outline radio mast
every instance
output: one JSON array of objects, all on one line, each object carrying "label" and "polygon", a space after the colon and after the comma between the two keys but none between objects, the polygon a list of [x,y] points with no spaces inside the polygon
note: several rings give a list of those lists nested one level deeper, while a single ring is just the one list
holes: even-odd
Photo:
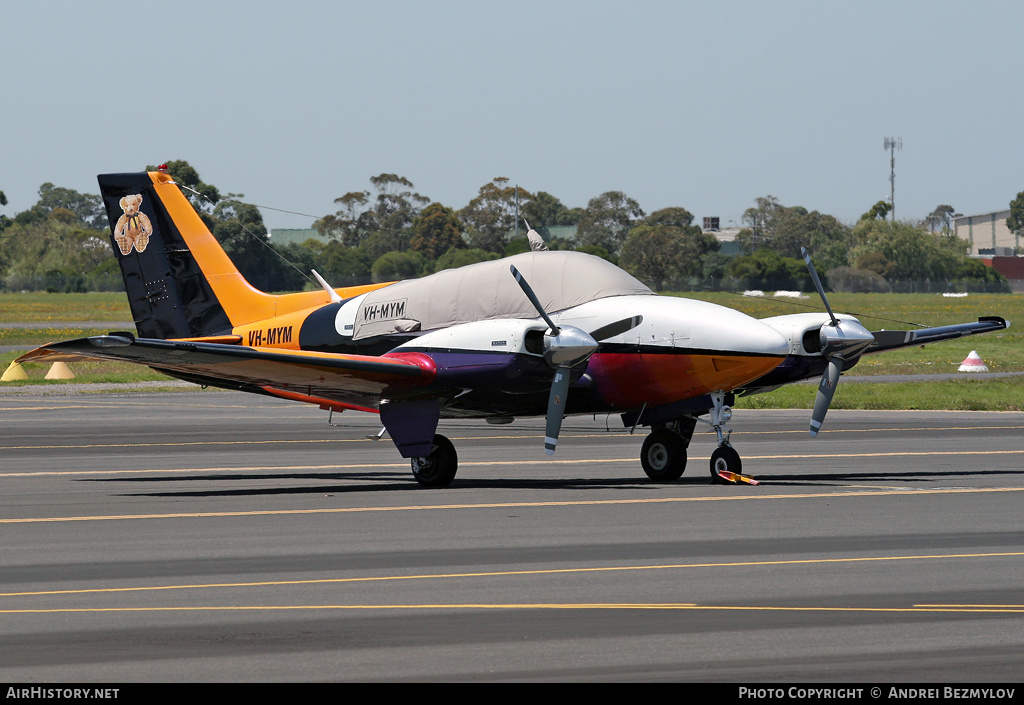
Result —
[{"label": "radio mast", "polygon": [[895,180],[895,163],[894,154],[896,150],[902,150],[902,137],[897,138],[887,137],[884,140],[884,149],[890,152],[890,163],[891,171],[890,178],[891,190],[890,201],[892,222],[895,223],[895,204],[894,200]]}]

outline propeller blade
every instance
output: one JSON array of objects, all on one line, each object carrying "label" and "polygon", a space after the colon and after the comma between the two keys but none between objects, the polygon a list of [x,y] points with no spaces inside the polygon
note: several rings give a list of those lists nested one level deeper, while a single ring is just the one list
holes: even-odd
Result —
[{"label": "propeller blade", "polygon": [[830,318],[830,322],[822,325],[819,332],[822,356],[827,360],[828,366],[822,376],[817,393],[810,423],[810,436],[817,436],[834,396],[840,377],[844,359],[855,360],[875,341],[874,335],[854,319],[845,319],[840,323],[830,306],[823,287],[806,248],[801,247],[801,252],[813,282]]},{"label": "propeller blade", "polygon": [[828,366],[822,376],[817,393],[810,423],[810,435],[813,437],[817,435],[836,391],[842,368],[842,358],[829,358]]},{"label": "propeller blade", "polygon": [[831,319],[831,324],[833,327],[840,325],[830,306],[815,268],[814,267],[809,254],[805,248],[801,247],[801,252],[804,258],[805,262],[817,291]]},{"label": "propeller blade", "polygon": [[603,326],[595,330],[590,333],[591,337],[599,341],[620,335],[640,325],[643,319],[642,315],[638,315],[630,318],[623,319]]},{"label": "propeller blade", "polygon": [[510,265],[510,270],[519,285],[539,314],[551,330],[553,335],[558,335],[560,329],[553,322],[543,308],[531,287],[514,265]]},{"label": "propeller blade", "polygon": [[545,437],[545,451],[547,455],[552,455],[555,451],[564,414],[570,378],[570,368],[566,366],[561,366],[557,368],[550,392],[546,418]]}]

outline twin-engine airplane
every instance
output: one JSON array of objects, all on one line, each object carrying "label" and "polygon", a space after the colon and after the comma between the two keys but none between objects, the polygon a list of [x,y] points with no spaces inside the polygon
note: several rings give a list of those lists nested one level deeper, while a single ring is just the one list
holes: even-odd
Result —
[{"label": "twin-engine airplane", "polygon": [[553,454],[564,414],[620,413],[626,427],[651,427],[640,454],[643,470],[655,481],[677,480],[684,471],[690,439],[700,416],[708,413],[719,444],[711,459],[711,478],[737,479],[742,460],[728,441],[733,395],[755,393],[820,375],[821,381],[811,423],[812,436],[819,430],[842,371],[855,365],[863,354],[1006,328],[1003,318],[923,330],[868,332],[853,316],[833,314],[808,257],[807,262],[827,310],[758,320],[729,308],[689,299],[658,296],[635,278],[603,259],[572,251],[537,251],[441,272],[416,280],[332,290],[317,274],[324,290],[273,296],[252,288],[236,269],[168,173],[100,175],[100,185],[137,330],[46,345],[19,358],[18,362],[81,358],[130,361],[190,382],[306,402],[334,411],[355,410],[376,413],[403,457],[411,458],[413,475],[423,487],[450,485],[459,464],[453,444],[436,430],[441,418],[481,418],[500,425],[520,416],[546,416],[545,449]]}]

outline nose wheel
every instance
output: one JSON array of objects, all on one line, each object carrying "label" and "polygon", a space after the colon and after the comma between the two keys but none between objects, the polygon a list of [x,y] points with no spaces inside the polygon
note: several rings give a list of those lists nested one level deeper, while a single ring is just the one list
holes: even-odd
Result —
[{"label": "nose wheel", "polygon": [[710,465],[710,471],[713,483],[727,484],[736,480],[733,476],[740,475],[742,471],[742,461],[737,451],[729,445],[722,445],[717,448],[711,456]]}]

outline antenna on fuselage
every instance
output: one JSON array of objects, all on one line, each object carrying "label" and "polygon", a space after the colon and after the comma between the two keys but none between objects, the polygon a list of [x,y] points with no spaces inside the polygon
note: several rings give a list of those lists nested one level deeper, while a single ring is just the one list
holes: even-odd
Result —
[{"label": "antenna on fuselage", "polygon": [[343,301],[339,294],[336,292],[316,270],[311,270],[313,275],[330,297],[332,303],[339,303]]}]

